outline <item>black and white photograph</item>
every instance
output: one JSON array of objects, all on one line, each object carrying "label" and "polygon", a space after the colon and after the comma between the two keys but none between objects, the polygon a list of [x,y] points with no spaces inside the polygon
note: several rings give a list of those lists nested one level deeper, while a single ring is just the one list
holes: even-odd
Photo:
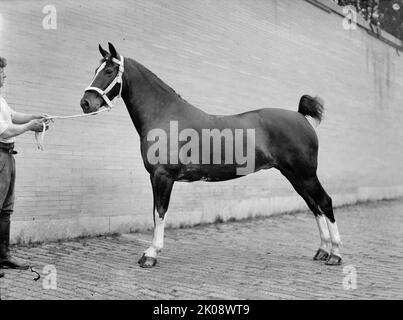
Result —
[{"label": "black and white photograph", "polygon": [[403,300],[403,0],[0,0],[0,300],[126,300],[149,303],[146,312],[149,317],[195,318],[202,316],[247,317],[255,312],[253,301],[282,300]]}]

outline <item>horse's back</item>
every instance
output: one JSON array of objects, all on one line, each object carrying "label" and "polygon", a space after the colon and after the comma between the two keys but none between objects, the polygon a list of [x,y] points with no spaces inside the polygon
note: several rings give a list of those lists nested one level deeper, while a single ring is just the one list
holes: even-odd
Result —
[{"label": "horse's back", "polygon": [[308,172],[316,171],[317,161],[318,139],[314,129],[305,116],[298,112],[286,109],[276,108],[265,108],[250,111],[230,116],[217,116],[220,120],[222,126],[227,124],[233,127],[246,128],[251,128],[255,129],[256,146],[256,155],[261,159],[259,167],[265,168],[265,162],[272,164],[268,167],[274,166],[280,169],[293,165],[304,167]]},{"label": "horse's back", "polygon": [[256,130],[256,134],[262,134],[270,138],[271,141],[281,140],[278,142],[281,143],[285,140],[292,142],[298,142],[302,144],[306,144],[315,149],[318,144],[316,132],[305,116],[295,111],[278,108],[262,108],[238,114],[225,116],[220,116],[214,115],[209,117],[213,117],[214,121],[209,120],[210,123],[218,124],[219,127],[238,128],[246,129],[251,128]]},{"label": "horse's back", "polygon": [[298,133],[301,138],[305,138],[311,140],[313,142],[317,141],[316,133],[314,129],[305,116],[304,116],[298,112],[291,110],[276,108],[268,108],[256,110],[271,131],[275,130],[278,134],[280,132],[283,134],[291,134]]},{"label": "horse's back", "polygon": [[286,109],[276,108],[263,108],[232,115],[214,115],[206,114],[205,120],[198,119],[198,126],[222,129],[228,128],[231,129],[254,129],[256,138],[256,147],[266,154],[271,157],[280,158],[288,156],[288,150],[294,150],[296,154],[302,156],[306,154],[313,157],[317,157],[318,141],[316,132],[305,116],[298,112]]}]

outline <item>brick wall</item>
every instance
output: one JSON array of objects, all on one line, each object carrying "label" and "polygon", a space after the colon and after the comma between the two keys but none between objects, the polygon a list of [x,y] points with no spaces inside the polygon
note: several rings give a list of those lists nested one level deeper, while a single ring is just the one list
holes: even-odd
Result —
[{"label": "brick wall", "polygon": [[[8,58],[7,83],[2,92],[11,106],[21,112],[44,112],[54,115],[68,115],[80,113],[79,101],[99,62],[98,43],[113,42],[119,52],[144,64],[191,103],[210,113],[229,114],[265,107],[279,107],[296,110],[300,96],[305,93],[322,95],[326,103],[325,120],[317,129],[320,142],[319,161],[319,176],[328,192],[341,202],[355,194],[376,196],[380,188],[399,186],[403,177],[403,57],[393,48],[371,36],[363,28],[347,31],[342,28],[342,18],[319,9],[305,1],[243,0],[107,1],[52,1],[57,10],[57,30],[45,30],[41,24],[45,14],[41,11],[48,2],[22,0],[0,2],[0,55]],[[37,150],[32,133],[18,137],[18,172],[16,209],[13,227],[13,241],[31,241],[98,233],[141,229],[152,226],[152,200],[149,180],[140,158],[139,139],[121,100],[112,112],[88,118],[56,121],[46,135],[44,152]],[[218,183],[176,183],[167,220],[173,225],[187,224],[214,220],[218,214],[227,218],[270,213],[304,207],[287,181],[273,169],[228,182]]]}]

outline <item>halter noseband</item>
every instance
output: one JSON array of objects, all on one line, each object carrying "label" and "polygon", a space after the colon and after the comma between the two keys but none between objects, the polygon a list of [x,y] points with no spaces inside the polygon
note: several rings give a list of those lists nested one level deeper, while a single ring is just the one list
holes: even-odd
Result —
[{"label": "halter noseband", "polygon": [[[90,91],[95,91],[100,94],[103,99],[107,104],[109,108],[112,108],[115,101],[117,99],[121,97],[122,88],[123,86],[122,81],[122,77],[124,70],[124,57],[121,55],[119,60],[115,58],[112,58],[112,62],[113,62],[119,65],[119,69],[118,73],[115,78],[105,90],[95,87],[92,86],[92,84],[95,79],[100,72],[100,71],[104,69],[106,65],[106,61],[102,63],[94,77],[93,81],[91,82],[90,86],[85,89],[85,92]],[[114,97],[112,101],[107,97],[107,94],[113,89],[116,84],[120,84],[120,87],[118,95]]]}]

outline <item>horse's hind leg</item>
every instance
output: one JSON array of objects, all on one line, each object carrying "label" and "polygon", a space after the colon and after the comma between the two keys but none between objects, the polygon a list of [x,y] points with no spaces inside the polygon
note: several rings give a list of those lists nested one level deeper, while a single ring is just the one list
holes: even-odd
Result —
[{"label": "horse's hind leg", "polygon": [[[335,220],[332,204],[332,200],[323,188],[316,175],[314,175],[300,179],[299,184],[300,188],[309,195],[323,214],[315,214],[322,240],[322,244],[328,242],[326,234],[330,235],[331,247],[330,255],[326,262],[327,265],[337,265],[341,264],[342,258],[341,259],[340,249],[341,241],[336,221]],[[318,251],[317,255],[321,255],[320,253],[322,246]],[[328,233],[325,230],[327,224]],[[317,259],[317,256],[313,257]]]},{"label": "horse's hind leg", "polygon": [[305,187],[308,192],[315,201],[325,215],[325,219],[330,235],[332,247],[330,256],[326,263],[328,265],[337,265],[341,264],[342,260],[340,252],[341,240],[339,233],[337,224],[335,220],[332,203],[332,199],[326,192],[323,188],[318,179],[316,175],[304,181]]},{"label": "horse's hind leg", "polygon": [[309,208],[313,213],[318,226],[321,242],[320,246],[315,255],[313,259],[315,260],[326,261],[330,256],[331,244],[331,240],[327,224],[324,215],[319,207],[316,202],[308,192],[305,181],[289,171],[285,171],[281,170],[282,173],[290,182],[299,195],[304,199],[306,203]]},{"label": "horse's hind leg", "polygon": [[154,232],[152,244],[144,253],[138,262],[142,268],[151,268],[155,266],[157,262],[157,254],[163,249],[164,241],[164,232],[166,213],[167,212],[171,193],[174,181],[162,172],[158,171],[150,177],[152,185],[154,202],[153,210],[154,228]]}]

